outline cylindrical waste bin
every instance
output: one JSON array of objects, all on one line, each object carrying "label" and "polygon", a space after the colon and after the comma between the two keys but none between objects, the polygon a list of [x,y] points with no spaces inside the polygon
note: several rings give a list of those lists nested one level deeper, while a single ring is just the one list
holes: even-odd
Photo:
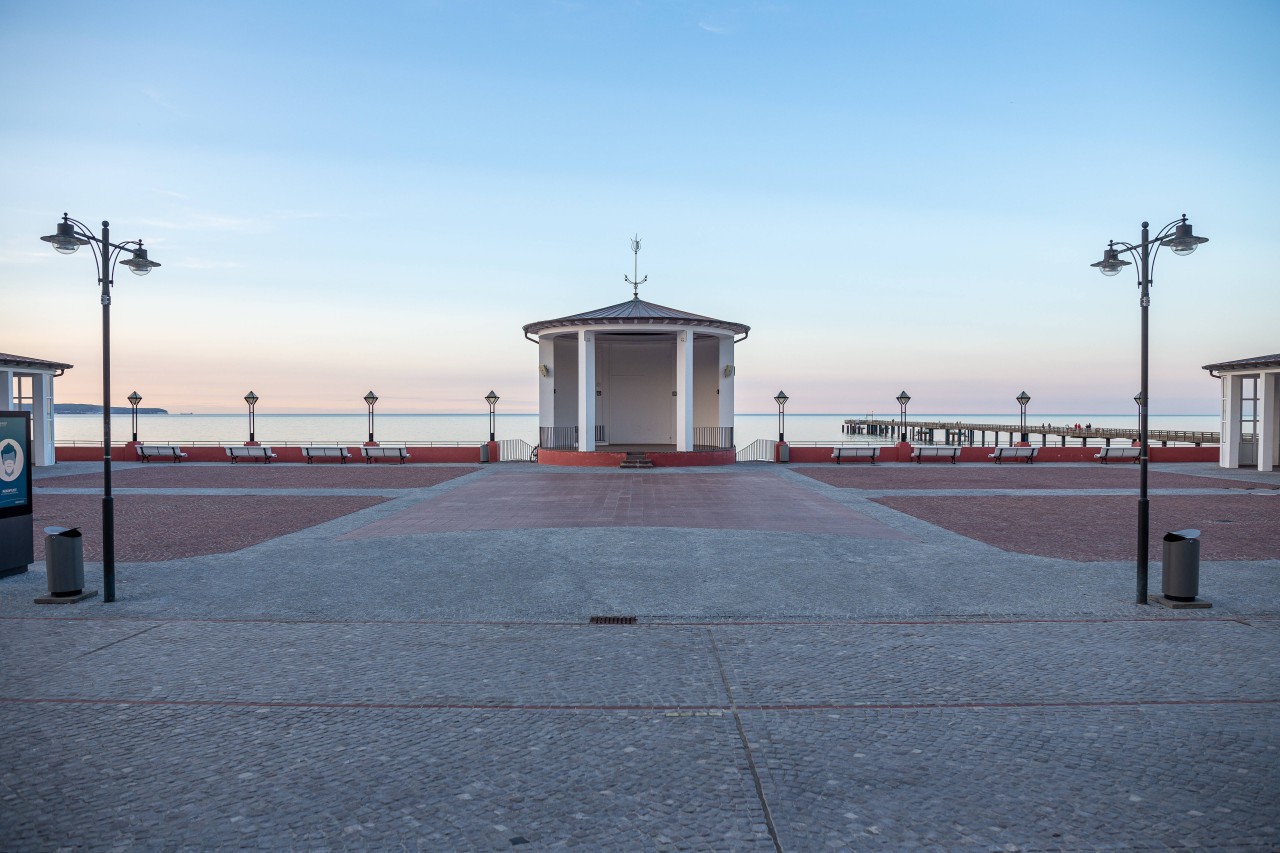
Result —
[{"label": "cylindrical waste bin", "polygon": [[1198,593],[1200,553],[1200,530],[1187,529],[1164,534],[1163,540],[1163,566],[1162,575],[1163,595],[1170,600],[1186,602],[1194,601]]},{"label": "cylindrical waste bin", "polygon": [[488,443],[480,445],[480,463],[490,463],[490,447]]},{"label": "cylindrical waste bin", "polygon": [[790,459],[790,448],[788,444],[784,443],[778,443],[777,447],[778,461],[780,463],[789,463]]},{"label": "cylindrical waste bin", "polygon": [[45,538],[45,560],[48,588],[51,596],[59,597],[80,595],[84,585],[83,544],[82,535],[79,529],[52,526],[44,528]]}]

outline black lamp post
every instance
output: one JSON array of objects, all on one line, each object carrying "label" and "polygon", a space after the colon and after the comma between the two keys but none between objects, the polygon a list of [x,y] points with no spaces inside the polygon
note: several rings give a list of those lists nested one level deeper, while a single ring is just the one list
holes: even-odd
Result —
[{"label": "black lamp post", "polygon": [[251,390],[244,398],[249,408],[249,443],[252,444],[255,442],[254,421],[254,409],[259,397]]},{"label": "black lamp post", "polygon": [[1149,233],[1149,223],[1144,221],[1141,226],[1141,240],[1138,244],[1110,241],[1102,260],[1091,265],[1105,275],[1114,276],[1132,262],[1119,258],[1123,252],[1139,260],[1138,285],[1140,289],[1141,331],[1141,352],[1140,359],[1141,391],[1135,399],[1139,405],[1140,463],[1140,492],[1139,496],[1136,577],[1136,604],[1146,604],[1148,596],[1148,553],[1149,531],[1148,470],[1149,445],[1148,412],[1148,327],[1149,291],[1155,259],[1161,246],[1167,246],[1180,255],[1190,254],[1208,238],[1195,236],[1185,214],[1164,227],[1152,238]]},{"label": "black lamp post", "polygon": [[374,392],[370,391],[363,398],[368,406],[368,444],[374,445],[374,407],[379,398]]},{"label": "black lamp post", "polygon": [[1027,425],[1026,416],[1026,408],[1031,399],[1025,390],[1018,395],[1016,399],[1020,406],[1020,427],[1021,437],[1020,441],[1025,444],[1028,443]]},{"label": "black lamp post", "polygon": [[784,443],[785,410],[785,406],[789,398],[784,391],[780,390],[777,395],[773,398],[778,405],[779,413],[779,443]]},{"label": "black lamp post", "polygon": [[907,442],[906,416],[907,406],[911,398],[904,389],[896,398],[900,406],[901,412],[901,431],[900,442]]},{"label": "black lamp post", "polygon": [[489,424],[490,428],[489,433],[489,442],[495,441],[495,407],[500,398],[492,389],[484,398],[489,405],[490,411],[490,415]]},{"label": "black lamp post", "polygon": [[[141,240],[115,244],[110,241],[109,222],[104,220],[101,229],[101,237],[95,237],[83,223],[64,214],[63,221],[57,224],[55,233],[39,239],[51,244],[61,254],[72,254],[81,246],[89,244],[99,264],[99,282],[101,287],[103,366],[103,452],[104,474],[102,508],[103,530],[103,586],[104,602],[115,602],[114,518],[111,473],[110,372],[110,288],[113,283],[114,267],[117,262],[122,263],[137,275],[145,275],[161,264],[149,260]],[[128,260],[119,261],[120,255],[125,252],[132,254]]]},{"label": "black lamp post", "polygon": [[143,398],[134,390],[127,398],[132,407],[132,440],[135,444],[138,440],[137,434],[138,432],[138,407]]}]

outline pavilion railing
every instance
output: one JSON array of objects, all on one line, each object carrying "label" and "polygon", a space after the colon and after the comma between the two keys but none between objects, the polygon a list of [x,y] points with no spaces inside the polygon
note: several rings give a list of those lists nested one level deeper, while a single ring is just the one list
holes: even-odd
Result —
[{"label": "pavilion railing", "polygon": [[567,427],[539,427],[539,446],[544,449],[574,450],[578,449],[578,428],[576,425]]},{"label": "pavilion railing", "polygon": [[595,424],[595,442],[599,444],[607,442],[607,432],[606,425],[602,424]]},{"label": "pavilion railing", "polygon": [[734,447],[734,427],[694,427],[694,447],[701,449],[728,449]]}]

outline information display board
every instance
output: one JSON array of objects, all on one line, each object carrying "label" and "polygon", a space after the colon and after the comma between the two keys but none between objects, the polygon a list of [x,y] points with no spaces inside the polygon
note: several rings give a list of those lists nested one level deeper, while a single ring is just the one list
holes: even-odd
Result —
[{"label": "information display board", "polygon": [[30,414],[25,412],[0,412],[0,518],[31,514],[30,437]]},{"label": "information display board", "polygon": [[31,424],[29,412],[0,412],[0,577],[26,571],[33,558],[32,503],[32,486],[30,444]]}]

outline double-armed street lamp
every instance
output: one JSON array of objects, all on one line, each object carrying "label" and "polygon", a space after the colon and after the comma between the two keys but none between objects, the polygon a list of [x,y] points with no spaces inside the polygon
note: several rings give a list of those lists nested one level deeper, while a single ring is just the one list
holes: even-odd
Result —
[{"label": "double-armed street lamp", "polygon": [[1024,444],[1028,442],[1026,411],[1027,405],[1031,399],[1024,389],[1015,399],[1020,404],[1020,428],[1021,436],[1020,441]]},{"label": "double-armed street lamp", "polygon": [[[74,254],[81,246],[89,245],[98,263],[102,311],[103,383],[103,453],[104,475],[102,507],[103,531],[103,602],[115,602],[114,516],[111,474],[110,368],[110,294],[116,262],[122,263],[137,275],[145,275],[161,264],[150,260],[141,240],[129,241],[118,244],[110,242],[109,221],[102,221],[100,237],[94,236],[86,225],[64,213],[63,220],[57,224],[55,233],[39,239],[49,243],[61,254]],[[120,260],[121,254],[130,253],[129,259]]]},{"label": "double-armed street lamp", "polygon": [[127,398],[132,407],[132,440],[135,444],[138,440],[138,407],[143,398],[134,390]]},{"label": "double-armed street lamp", "polygon": [[907,442],[907,432],[906,421],[907,405],[911,398],[904,389],[896,398],[900,406],[901,414],[901,427],[900,442]]},{"label": "double-armed street lamp", "polygon": [[781,389],[773,399],[777,403],[779,412],[779,443],[784,443],[785,410],[785,406],[789,398]]},{"label": "double-armed street lamp", "polygon": [[249,443],[252,444],[255,442],[254,417],[254,412],[255,406],[260,398],[252,390],[243,398],[248,405],[249,415]]},{"label": "double-armed street lamp", "polygon": [[368,406],[368,442],[370,445],[374,444],[374,407],[379,398],[373,391],[369,391],[363,398]]},{"label": "double-armed street lamp", "polygon": [[489,413],[489,442],[495,441],[495,421],[496,417],[495,413],[496,405],[500,398],[492,389],[484,398],[489,405],[490,412]]},{"label": "double-armed street lamp", "polygon": [[1209,238],[1195,236],[1185,214],[1161,229],[1154,237],[1150,237],[1149,222],[1141,223],[1141,240],[1138,244],[1110,241],[1102,260],[1091,265],[1105,275],[1114,276],[1133,262],[1121,259],[1121,254],[1127,254],[1139,261],[1137,268],[1141,315],[1141,347],[1140,362],[1141,390],[1135,398],[1139,408],[1140,462],[1140,491],[1139,496],[1136,577],[1136,604],[1147,604],[1148,597],[1149,506],[1148,493],[1149,432],[1148,427],[1149,400],[1148,365],[1148,313],[1154,264],[1160,247],[1167,246],[1177,255],[1188,255]]}]

